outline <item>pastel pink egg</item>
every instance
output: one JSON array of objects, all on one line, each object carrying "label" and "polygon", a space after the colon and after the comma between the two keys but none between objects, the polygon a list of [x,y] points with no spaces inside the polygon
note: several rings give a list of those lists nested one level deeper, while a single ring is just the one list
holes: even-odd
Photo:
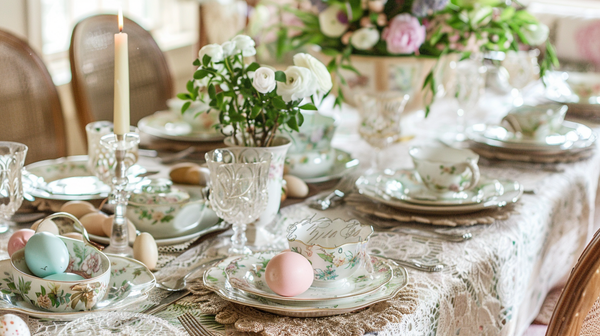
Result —
[{"label": "pastel pink egg", "polygon": [[303,256],[294,252],[283,252],[272,258],[267,265],[265,272],[265,279],[267,284],[271,290],[280,295],[288,297],[295,296],[303,293],[312,285],[314,274],[312,267],[308,260]]},{"label": "pastel pink egg", "polygon": [[30,229],[22,229],[15,232],[10,238],[8,242],[8,252],[11,257],[13,253],[25,247],[25,246],[28,241],[35,233],[35,231]]}]

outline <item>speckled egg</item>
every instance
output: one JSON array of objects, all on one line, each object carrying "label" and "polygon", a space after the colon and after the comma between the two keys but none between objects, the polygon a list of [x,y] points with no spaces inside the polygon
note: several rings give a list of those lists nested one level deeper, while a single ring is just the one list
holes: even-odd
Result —
[{"label": "speckled egg", "polygon": [[283,252],[272,258],[267,265],[265,272],[265,280],[270,289],[282,296],[291,297],[301,294],[307,290],[312,284],[314,276],[312,267],[307,259],[303,256],[294,252]]},{"label": "speckled egg", "polygon": [[32,273],[37,276],[43,278],[51,274],[62,273],[66,270],[69,262],[69,252],[64,242],[55,235],[47,232],[36,232],[28,241],[24,250],[26,264]]},{"label": "speckled egg", "polygon": [[9,256],[12,256],[13,253],[25,247],[27,242],[35,233],[35,231],[30,229],[23,229],[15,232],[10,238],[8,242],[8,246],[7,248]]},{"label": "speckled egg", "polygon": [[0,317],[0,336],[30,336],[31,334],[29,329],[26,323],[18,316],[11,314],[6,314],[1,316]]}]

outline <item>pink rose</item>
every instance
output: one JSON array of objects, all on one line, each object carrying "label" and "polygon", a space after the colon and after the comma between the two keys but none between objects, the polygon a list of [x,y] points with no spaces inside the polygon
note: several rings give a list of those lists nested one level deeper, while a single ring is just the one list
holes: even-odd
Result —
[{"label": "pink rose", "polygon": [[426,32],[425,27],[420,24],[417,18],[405,13],[395,16],[383,32],[383,38],[387,43],[387,51],[393,54],[403,54],[418,53],[418,50],[425,40]]}]

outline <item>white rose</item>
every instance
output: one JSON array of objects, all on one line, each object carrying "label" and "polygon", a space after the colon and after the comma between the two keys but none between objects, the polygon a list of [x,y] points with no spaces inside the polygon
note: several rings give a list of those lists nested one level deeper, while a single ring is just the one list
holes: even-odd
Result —
[{"label": "white rose", "polygon": [[286,83],[278,83],[277,88],[277,94],[281,96],[285,102],[302,99],[310,96],[314,94],[316,90],[316,82],[315,77],[309,69],[302,67],[294,66],[290,66],[285,70],[286,78]]},{"label": "white rose", "polygon": [[537,46],[543,44],[547,40],[549,33],[549,27],[542,23],[537,24],[532,24],[526,25],[522,27],[521,31],[525,37],[532,46]]},{"label": "white rose", "polygon": [[308,68],[313,74],[316,80],[317,85],[320,92],[324,94],[331,90],[332,86],[332,81],[331,76],[325,65],[311,55],[303,53],[299,53],[294,56],[293,60],[295,65],[301,67]]},{"label": "white rose", "polygon": [[375,46],[380,39],[380,35],[377,29],[371,28],[360,28],[354,32],[351,38],[350,42],[352,46],[359,50],[366,50],[371,48]]},{"label": "white rose", "polygon": [[348,26],[348,21],[347,16],[345,11],[342,7],[335,5],[330,6],[322,12],[318,16],[320,28],[324,35],[333,38],[339,37],[347,30]]},{"label": "white rose", "polygon": [[256,54],[255,43],[255,41],[250,37],[246,35],[236,35],[231,41],[235,43],[235,49],[236,53],[240,53],[241,52],[244,57],[247,57],[252,56]]},{"label": "white rose", "polygon": [[259,92],[265,94],[270,92],[274,90],[276,86],[275,73],[272,69],[265,67],[259,67],[254,73],[254,79],[252,84],[255,89]]},{"label": "white rose", "polygon": [[224,57],[228,57],[234,54],[235,49],[236,45],[235,42],[229,41],[225,41],[221,46],[223,50]]},{"label": "white rose", "polygon": [[199,59],[201,63],[205,54],[211,57],[211,61],[214,62],[222,61],[224,58],[223,48],[218,44],[210,44],[201,48],[199,52]]}]

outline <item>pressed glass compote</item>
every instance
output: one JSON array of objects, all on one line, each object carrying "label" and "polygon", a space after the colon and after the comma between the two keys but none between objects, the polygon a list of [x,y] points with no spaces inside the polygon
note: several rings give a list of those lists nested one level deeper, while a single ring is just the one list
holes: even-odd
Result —
[{"label": "pressed glass compote", "polygon": [[4,233],[8,231],[11,216],[16,212],[21,205],[23,200],[22,171],[28,148],[26,145],[14,142],[6,142],[2,141],[0,144],[0,233]]},{"label": "pressed glass compote", "polygon": [[359,133],[363,139],[375,149],[375,159],[372,161],[371,170],[377,170],[380,164],[380,155],[381,151],[393,143],[399,141],[402,136],[401,129],[401,120],[404,109],[409,99],[409,95],[400,91],[388,91],[386,92],[367,92],[359,93],[357,97],[358,109],[360,114]]},{"label": "pressed glass compote", "polygon": [[268,197],[267,183],[272,156],[270,152],[264,149],[254,148],[233,147],[226,149],[218,149],[208,152],[205,156],[210,172],[210,193],[209,198],[211,206],[217,215],[224,220],[233,224],[233,233],[229,253],[235,255],[252,253],[246,245],[246,225],[256,220],[266,208]]}]

